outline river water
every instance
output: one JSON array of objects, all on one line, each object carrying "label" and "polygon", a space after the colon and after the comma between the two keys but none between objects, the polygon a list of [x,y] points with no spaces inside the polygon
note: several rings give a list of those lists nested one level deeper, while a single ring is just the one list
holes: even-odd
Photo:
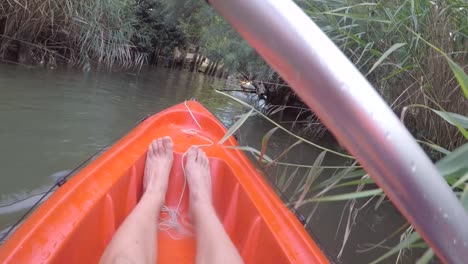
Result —
[{"label": "river water", "polygon": [[[226,81],[188,72],[149,68],[136,73],[116,72],[84,73],[80,71],[63,69],[57,70],[23,68],[0,64],[0,230],[5,229],[24,213],[31,203],[17,203],[7,206],[12,202],[46,190],[54,182],[61,171],[72,169],[99,149],[119,138],[131,129],[145,115],[155,113],[188,99],[194,98],[202,103],[226,126],[230,126],[238,115],[245,113],[246,109],[230,99],[215,92],[214,88],[223,89]],[[340,261],[344,263],[366,263],[385,253],[386,249],[381,247],[364,253],[355,252],[371,244],[376,244],[399,228],[405,222],[389,202],[383,204],[379,210],[375,211],[372,204],[363,208],[354,222],[352,231]],[[318,207],[309,225],[312,235],[334,262],[343,242],[344,227],[348,217],[345,213],[339,229],[344,203],[323,203]],[[262,136],[272,128],[271,124],[259,117],[252,117],[247,121],[238,134],[240,144],[260,149]],[[308,146],[300,145],[286,157],[298,163],[312,164],[320,151]],[[283,133],[276,133],[270,143],[269,153],[277,153],[296,141]],[[327,156],[325,163],[330,164],[342,164],[342,160]],[[400,236],[396,236],[386,242],[383,247],[394,245],[398,242]],[[277,171],[272,171],[266,174],[274,184]],[[233,93],[244,100],[250,100],[249,96],[241,93]],[[402,259],[411,261],[411,253]],[[329,145],[328,141],[319,143]],[[307,215],[308,211],[300,213]]]}]

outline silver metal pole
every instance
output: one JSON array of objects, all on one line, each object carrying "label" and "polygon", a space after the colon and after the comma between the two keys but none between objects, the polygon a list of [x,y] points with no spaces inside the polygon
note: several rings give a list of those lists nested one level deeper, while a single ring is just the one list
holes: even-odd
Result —
[{"label": "silver metal pole", "polygon": [[384,191],[401,212],[431,246],[442,260],[447,263],[463,263],[468,260],[468,215],[447,184],[439,174],[435,167],[392,111],[369,83],[324,33],[290,0],[209,0],[212,5],[257,51],[288,83],[338,139],[359,161],[374,180]]}]

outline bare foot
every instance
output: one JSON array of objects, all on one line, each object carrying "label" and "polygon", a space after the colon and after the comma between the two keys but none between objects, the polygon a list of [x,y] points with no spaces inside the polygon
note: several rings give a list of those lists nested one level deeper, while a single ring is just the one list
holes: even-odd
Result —
[{"label": "bare foot", "polygon": [[143,183],[144,193],[153,193],[161,196],[159,197],[164,200],[168,185],[169,174],[172,166],[173,160],[173,143],[170,137],[165,137],[163,138],[159,138],[153,141],[150,145],[147,154]]},{"label": "bare foot", "polygon": [[186,175],[189,186],[190,192],[190,201],[191,207],[201,204],[206,205],[212,206],[212,191],[210,169],[209,161],[205,153],[200,149],[198,147],[192,146],[189,150],[187,154],[186,171]]}]

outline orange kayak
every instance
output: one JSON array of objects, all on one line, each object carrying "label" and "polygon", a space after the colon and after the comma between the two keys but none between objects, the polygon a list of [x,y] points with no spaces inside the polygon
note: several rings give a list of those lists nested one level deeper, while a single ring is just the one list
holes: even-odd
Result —
[{"label": "orange kayak", "polygon": [[[182,154],[192,145],[204,145],[209,140],[215,143],[204,148],[210,160],[213,188],[214,207],[227,232],[246,263],[328,263],[327,259],[296,217],[283,203],[251,163],[242,151],[225,146],[238,146],[233,136],[221,145],[216,143],[226,134],[226,129],[211,113],[200,104],[194,101],[190,101],[185,104],[179,104],[148,118],[63,185],[22,224],[0,249],[0,263],[97,263],[115,231],[135,206],[142,193],[142,180],[147,149],[151,141],[159,137],[170,136],[175,144],[174,164],[171,173],[166,203],[173,206],[179,202],[184,182],[181,164]],[[193,235],[175,239],[169,232],[159,230],[158,235],[158,263],[193,263],[195,258],[195,241]],[[188,199],[185,194],[180,207],[181,214],[188,214]],[[197,133],[186,133],[189,129]]]}]

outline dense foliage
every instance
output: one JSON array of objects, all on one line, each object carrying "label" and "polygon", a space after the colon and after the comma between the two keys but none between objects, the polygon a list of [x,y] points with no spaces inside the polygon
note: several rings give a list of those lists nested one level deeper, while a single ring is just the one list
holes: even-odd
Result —
[{"label": "dense foliage", "polygon": [[[229,73],[241,79],[251,81],[260,97],[266,100],[267,105],[275,107],[293,106],[297,109],[303,109],[304,105],[284,82],[230,26],[203,0],[138,0],[34,1],[3,1],[0,11],[0,59],[4,61],[30,65],[38,64],[53,67],[58,63],[81,65],[85,71],[102,65],[108,68],[127,68],[147,64],[183,68],[225,78]],[[449,149],[461,145],[465,140],[455,127],[447,124],[433,109],[462,114],[468,113],[468,102],[463,99],[459,86],[446,59],[448,57],[464,69],[468,64],[468,18],[467,4],[464,0],[416,1],[377,1],[345,0],[324,1],[318,0],[295,0],[303,9],[323,30],[374,85],[416,137]],[[310,113],[307,125],[310,132],[321,135],[323,130]],[[443,50],[443,55],[427,43]]]},{"label": "dense foliage", "polygon": [[[278,112],[293,106],[305,120],[310,132],[321,135],[323,130],[313,115],[287,85],[232,28],[207,5],[205,0],[92,0],[38,1],[17,0],[0,2],[0,61],[25,65],[47,65],[52,68],[61,63],[81,66],[84,71],[101,66],[108,68],[129,68],[146,64],[182,68],[224,78],[228,73],[240,79],[251,81],[260,97],[266,100],[271,112]],[[468,152],[467,145],[451,153],[453,149],[466,143],[468,123],[468,101],[462,91],[468,93],[466,71],[468,64],[468,5],[465,0],[369,0],[295,0],[301,7],[321,28],[368,79],[417,138],[423,142],[434,158],[449,154],[437,164],[459,197],[468,205],[468,178],[465,165],[451,163],[451,157],[465,157]],[[357,172],[347,167],[338,171],[322,185],[318,184],[312,187],[312,183],[319,174],[315,172],[322,160],[313,166],[289,164],[278,181],[281,189],[296,188],[297,208],[307,203],[326,200],[322,188],[328,191],[340,187],[358,186],[358,192],[348,195],[349,200],[380,195],[381,191],[377,189],[362,196],[362,187],[373,182],[362,169]],[[304,170],[304,178],[295,186],[286,176],[288,167]],[[422,240],[410,227],[407,239],[412,243]],[[429,261],[433,254],[429,249],[422,260]],[[308,193],[309,187],[318,189],[320,195]],[[457,68],[459,75],[453,75]],[[455,167],[458,174],[453,176]],[[308,142],[302,138],[299,142]]]},{"label": "dense foliage", "polygon": [[131,52],[133,46],[129,40],[135,34],[132,3],[128,0],[114,0],[96,1],[92,0],[78,1],[73,0],[59,1],[52,0],[38,1],[18,0],[20,1],[2,1],[0,11],[0,28],[2,33],[0,37],[0,59],[9,62],[16,62],[22,64],[47,64],[53,67],[59,62],[84,65],[89,65],[91,61],[109,66],[120,66],[127,67],[142,61],[142,56]]},{"label": "dense foliage", "polygon": [[177,24],[171,17],[168,9],[161,1],[147,0],[137,1],[135,13],[136,17],[135,29],[138,34],[133,39],[134,43],[139,49],[139,51],[145,53],[148,57],[148,63],[150,64],[157,65],[160,57],[164,58],[164,62],[168,63],[169,58],[171,58],[175,47],[185,47],[188,42],[184,33]]},{"label": "dense foliage", "polygon": [[[468,102],[464,98],[461,90],[447,59],[448,57],[463,68],[468,67],[468,12],[466,2],[462,0],[440,1],[377,1],[343,0],[326,1],[316,0],[298,0],[296,1],[349,58],[368,79],[402,119],[416,137],[452,150],[465,142],[462,134],[431,109],[463,114],[468,112]],[[266,94],[267,102],[273,105],[282,105],[303,106],[287,86],[225,22],[202,7],[199,12],[206,21],[200,35],[201,43],[207,55],[220,58],[232,72],[242,73],[242,77],[252,80],[261,87],[260,91]],[[440,49],[445,53],[441,53],[430,45]]]},{"label": "dense foliage", "polygon": [[457,0],[445,1],[326,1],[302,0],[300,2],[306,12],[332,39],[348,57],[373,84],[397,113],[402,115],[402,119],[417,137],[451,149],[463,143],[464,139],[455,127],[449,125],[432,111],[415,106],[424,105],[430,108],[463,114],[468,112],[468,102],[464,99],[458,83],[445,57],[425,42],[426,41],[443,50],[447,56],[465,68],[468,63],[468,44],[467,40],[468,30],[468,13],[466,2]]},{"label": "dense foliage", "polygon": [[[441,1],[380,1],[340,0],[331,1],[311,0],[296,0],[303,9],[325,32],[379,91],[416,137],[452,150],[464,142],[464,138],[455,127],[448,124],[431,109],[463,114],[468,112],[468,102],[464,100],[458,83],[446,59],[445,55],[463,68],[468,65],[468,41],[468,18],[467,3],[461,0]],[[174,19],[189,41],[197,47],[201,56],[217,62],[232,74],[237,74],[238,78],[251,80],[260,96],[265,99],[270,106],[281,106],[305,107],[302,103],[282,80],[230,26],[202,1],[171,1],[165,4]],[[323,130],[322,126],[308,125],[310,132],[320,135]],[[431,47],[426,41],[441,49],[444,54]],[[311,124],[317,123],[312,114],[309,118]]]}]

